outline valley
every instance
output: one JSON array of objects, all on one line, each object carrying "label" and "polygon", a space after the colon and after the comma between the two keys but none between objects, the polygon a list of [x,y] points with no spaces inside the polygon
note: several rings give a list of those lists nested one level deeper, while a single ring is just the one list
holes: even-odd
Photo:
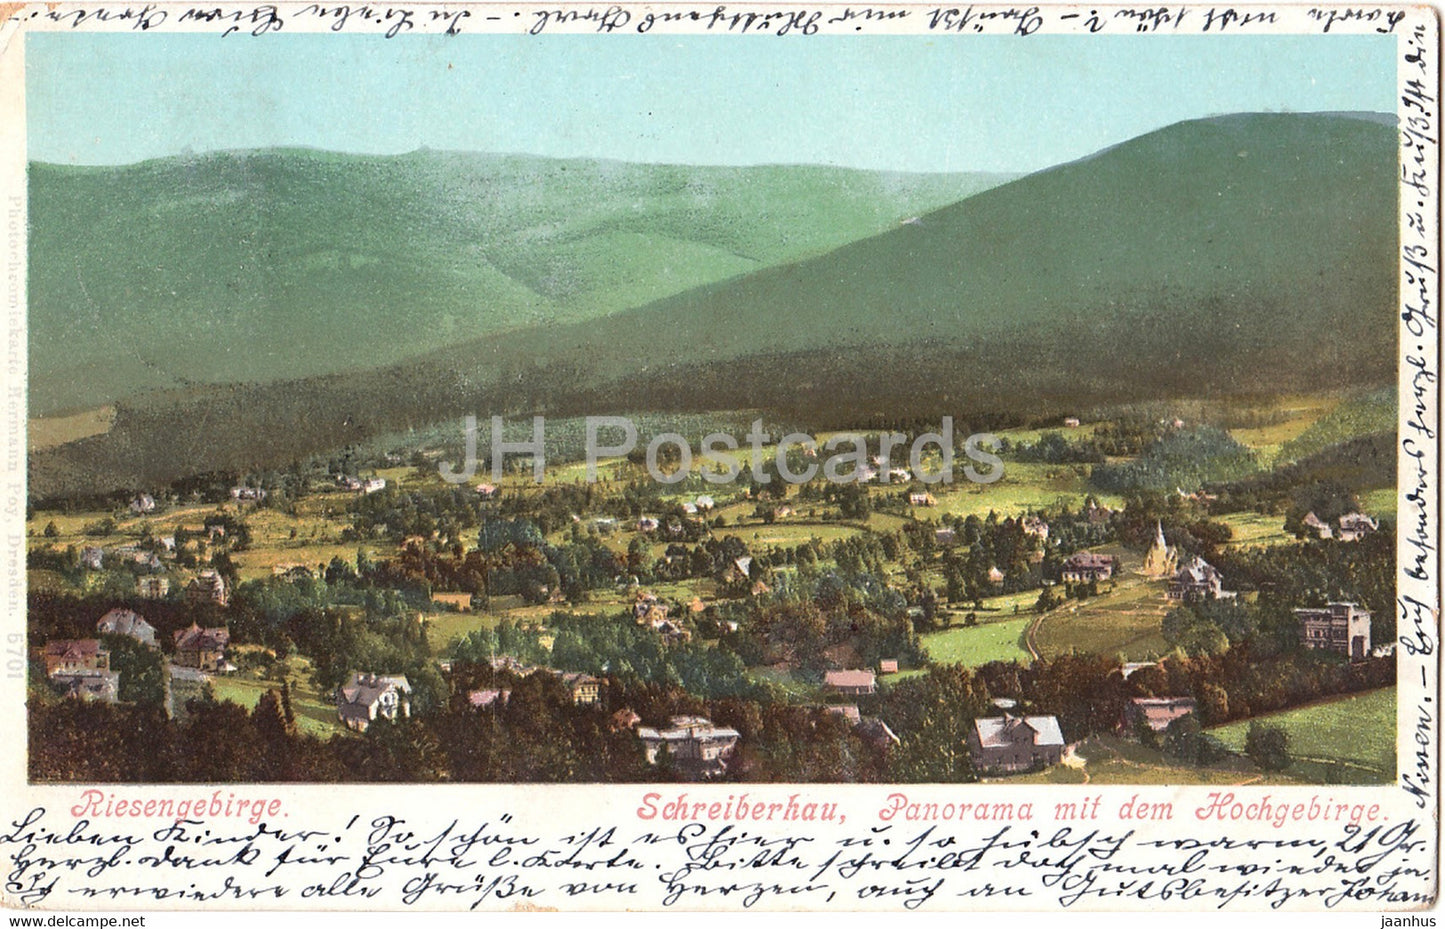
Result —
[{"label": "valley", "polygon": [[[1393,779],[1396,467],[1395,131],[1364,114],[1242,113],[1180,122],[1030,175],[908,174],[803,166],[716,168],[430,151],[382,158],[297,149],[215,152],[100,169],[32,164],[29,492],[25,526],[31,779],[42,782],[397,782],[1386,783]],[[534,415],[545,419],[543,480],[529,451],[486,452],[463,482],[442,477],[467,457],[461,422],[504,417],[509,442],[527,439]],[[587,416],[625,417],[639,441],[587,466]],[[950,416],[952,465],[934,444],[914,471],[900,457]],[[971,480],[970,435],[986,433],[998,480]],[[790,481],[838,448],[851,449],[851,465]],[[736,445],[709,465],[703,441],[721,433]],[[789,432],[814,435],[821,448],[771,444]],[[772,438],[754,451],[744,436],[758,422]],[[1376,736],[1356,744],[1347,732],[1364,721]]]}]

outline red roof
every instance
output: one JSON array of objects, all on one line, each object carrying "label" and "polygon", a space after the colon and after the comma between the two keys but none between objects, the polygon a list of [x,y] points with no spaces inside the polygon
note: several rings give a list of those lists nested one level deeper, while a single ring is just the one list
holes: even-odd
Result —
[{"label": "red roof", "polygon": [[843,687],[847,688],[866,687],[874,687],[876,679],[874,673],[867,670],[844,670],[840,671],[828,671],[825,675],[825,684],[830,687]]}]

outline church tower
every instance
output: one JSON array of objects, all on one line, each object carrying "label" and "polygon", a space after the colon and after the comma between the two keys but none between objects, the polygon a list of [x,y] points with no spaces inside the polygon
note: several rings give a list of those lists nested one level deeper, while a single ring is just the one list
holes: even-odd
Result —
[{"label": "church tower", "polygon": [[1177,551],[1166,545],[1162,529],[1162,523],[1156,520],[1156,536],[1145,557],[1142,573],[1146,576],[1152,578],[1163,578],[1173,576],[1177,571]]}]

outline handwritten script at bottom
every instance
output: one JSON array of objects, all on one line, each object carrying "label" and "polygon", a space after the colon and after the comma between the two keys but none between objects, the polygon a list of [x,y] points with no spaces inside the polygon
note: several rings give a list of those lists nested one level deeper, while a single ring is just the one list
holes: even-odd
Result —
[{"label": "handwritten script at bottom", "polygon": [[605,822],[563,834],[524,828],[505,812],[474,819],[418,820],[389,814],[355,815],[328,828],[299,829],[226,820],[124,821],[125,825],[68,816],[36,806],[0,825],[6,898],[24,905],[72,908],[240,901],[263,907],[359,905],[461,910],[505,909],[513,906],[667,908],[889,907],[951,909],[1010,899],[1031,907],[1142,906],[1163,901],[1222,909],[1229,906],[1319,908],[1353,904],[1378,909],[1427,902],[1431,865],[1421,822],[1337,823],[1304,839],[1291,831],[1245,840],[1208,827],[1160,841],[1127,828],[1053,824],[893,823],[855,828],[689,823],[667,825]]}]

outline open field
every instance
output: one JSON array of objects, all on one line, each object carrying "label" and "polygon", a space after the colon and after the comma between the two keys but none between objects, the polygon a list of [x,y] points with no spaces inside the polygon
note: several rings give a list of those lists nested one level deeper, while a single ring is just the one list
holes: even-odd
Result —
[{"label": "open field", "polygon": [[40,569],[26,569],[26,589],[30,591],[45,590],[59,593],[65,591],[68,585],[64,577],[57,572]]},{"label": "open field", "polygon": [[1364,393],[1359,393],[1333,406],[1306,430],[1281,447],[1281,456],[1293,460],[1300,460],[1335,444],[1356,438],[1390,432],[1397,428],[1399,413],[1398,397],[1394,388],[1386,387]]},{"label": "open field", "polygon": [[1129,660],[1144,660],[1153,658],[1168,651],[1168,646],[1160,633],[1160,623],[1171,606],[1164,593],[1165,584],[1129,574],[1128,567],[1117,578],[1115,590],[1084,601],[1071,601],[1042,617],[1035,638],[1036,646],[1043,657],[1050,658],[1075,650],[1106,655],[1122,655]]},{"label": "open field", "polygon": [[937,508],[913,507],[913,514],[923,519],[934,513],[950,513],[962,516],[972,515],[985,516],[991,510],[1003,515],[1013,515],[1065,503],[1076,509],[1082,506],[1086,497],[1092,494],[1104,505],[1114,508],[1122,507],[1122,497],[1100,493],[1088,485],[1089,465],[1053,465],[1033,463],[1005,462],[1003,478],[993,483],[981,484],[967,482],[956,484],[947,490],[931,489],[938,501]]},{"label": "open field", "polygon": [[1241,546],[1288,544],[1296,540],[1283,530],[1284,516],[1262,514],[1251,512],[1235,512],[1216,518],[1230,527],[1234,534],[1230,545]]},{"label": "open field", "polygon": [[1279,422],[1259,427],[1229,429],[1231,436],[1237,441],[1255,451],[1262,466],[1271,467],[1278,457],[1282,446],[1298,437],[1339,404],[1339,398],[1317,397],[1288,397],[1278,400],[1273,410],[1282,417]]},{"label": "open field", "polygon": [[31,417],[27,425],[27,449],[33,451],[55,447],[84,438],[107,433],[115,422],[116,408],[109,405],[64,415]]},{"label": "open field", "polygon": [[932,661],[943,664],[981,665],[991,661],[1017,661],[1028,664],[1029,656],[1022,643],[1024,632],[1032,620],[1032,616],[987,623],[972,627],[959,627],[923,635],[921,639]]},{"label": "open field", "polygon": [[856,524],[840,522],[800,521],[784,520],[768,525],[760,522],[734,525],[714,530],[714,534],[719,537],[736,536],[749,546],[768,546],[793,547],[815,539],[828,543],[857,535],[863,531]]},{"label": "open field", "polygon": [[1399,494],[1395,488],[1381,488],[1364,492],[1360,496],[1361,505],[1364,512],[1376,517],[1386,517],[1394,520],[1397,516]]},{"label": "open field", "polygon": [[[1257,718],[1260,723],[1283,726],[1289,736],[1289,752],[1294,761],[1288,772],[1314,783],[1388,783],[1394,779],[1396,768],[1396,689],[1390,687],[1336,699]],[[1242,721],[1211,729],[1211,733],[1233,749],[1243,751],[1250,722]]]},{"label": "open field", "polygon": [[242,552],[234,553],[232,557],[238,568],[241,581],[253,580],[272,576],[272,567],[279,564],[298,564],[306,566],[314,572],[328,564],[334,557],[355,566],[358,549],[365,550],[370,558],[377,559],[393,556],[396,551],[394,546],[387,545],[347,543],[319,543],[301,542],[290,544],[255,545]]},{"label": "open field", "polygon": [[956,614],[955,622],[960,623],[967,612],[977,612],[980,622],[988,622],[993,619],[1016,615],[1016,607],[1017,613],[1032,612],[1041,592],[1035,588],[1010,594],[1002,594],[997,596],[984,598],[982,610],[975,611],[970,603],[958,603],[950,606],[949,611]]},{"label": "open field", "polygon": [[422,620],[426,625],[428,640],[434,653],[442,654],[453,641],[481,629],[493,629],[500,623],[501,617],[495,614],[479,612],[468,613],[452,612],[423,613]]},{"label": "open field", "polygon": [[[776,667],[753,667],[748,670],[748,676],[760,682],[766,682],[780,687],[792,702],[821,702],[826,696],[820,686],[800,679],[796,672]],[[885,680],[896,680],[905,675],[889,675]],[[923,673],[919,672],[905,672],[906,674]]]}]

